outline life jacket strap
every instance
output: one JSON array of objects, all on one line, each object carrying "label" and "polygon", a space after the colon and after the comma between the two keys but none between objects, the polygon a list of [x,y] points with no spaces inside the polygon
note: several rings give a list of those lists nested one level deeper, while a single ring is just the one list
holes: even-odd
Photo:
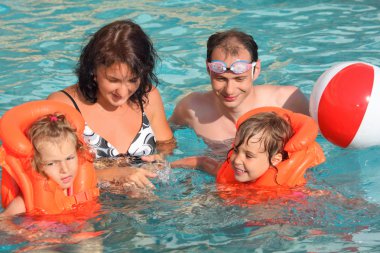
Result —
[{"label": "life jacket strap", "polygon": [[78,204],[86,202],[92,200],[100,195],[99,190],[98,188],[93,188],[76,194],[72,196],[74,200],[74,204]]}]

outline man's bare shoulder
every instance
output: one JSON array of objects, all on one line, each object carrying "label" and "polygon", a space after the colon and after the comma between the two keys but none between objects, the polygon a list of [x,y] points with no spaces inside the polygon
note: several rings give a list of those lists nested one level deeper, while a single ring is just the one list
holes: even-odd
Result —
[{"label": "man's bare shoulder", "polygon": [[209,92],[194,92],[190,93],[183,98],[178,102],[178,106],[180,104],[186,105],[188,108],[189,109],[194,109],[201,106],[210,106],[211,100],[213,98],[212,96],[212,92],[208,91]]},{"label": "man's bare shoulder", "polygon": [[295,86],[289,85],[285,86],[279,85],[267,84],[256,86],[256,94],[260,99],[260,100],[264,99],[273,106],[279,106],[290,110],[308,115],[309,113],[309,105],[308,100],[305,96],[300,90],[300,89]]},{"label": "man's bare shoulder", "polygon": [[262,84],[264,85],[259,85],[255,86],[257,93],[258,91],[260,95],[274,96],[272,95],[283,96],[290,95],[298,89],[296,86],[287,85],[287,86],[276,85],[270,84]]}]

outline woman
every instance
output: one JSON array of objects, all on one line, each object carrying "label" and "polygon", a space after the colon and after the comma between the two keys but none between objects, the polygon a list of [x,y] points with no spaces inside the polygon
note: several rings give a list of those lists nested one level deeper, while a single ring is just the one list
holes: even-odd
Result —
[{"label": "woman", "polygon": [[[166,119],[162,100],[158,90],[151,84],[159,81],[153,72],[157,55],[149,38],[140,26],[129,20],[119,20],[104,26],[91,37],[88,43],[83,49],[77,66],[76,73],[78,77],[78,83],[63,90],[51,94],[48,99],[61,101],[73,106],[80,111],[86,122],[86,127],[84,133],[86,141],[94,151],[97,157],[110,157],[121,155],[139,156],[152,154],[157,150],[173,147],[174,142],[173,134]],[[134,183],[139,187],[153,186],[147,177],[155,177],[154,173],[141,169],[127,168],[110,168],[106,170],[101,170],[97,172],[99,180],[119,180],[123,178]]]}]

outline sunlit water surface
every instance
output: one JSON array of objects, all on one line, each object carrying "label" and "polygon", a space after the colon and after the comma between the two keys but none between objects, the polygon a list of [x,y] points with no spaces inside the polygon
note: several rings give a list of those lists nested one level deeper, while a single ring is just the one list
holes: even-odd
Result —
[{"label": "sunlit water surface", "polygon": [[[159,89],[165,103],[167,116],[170,116],[178,99],[189,92],[210,89],[205,64],[206,40],[215,31],[236,27],[253,35],[259,46],[259,56],[262,61],[262,72],[255,84],[270,83],[281,85],[291,84],[297,86],[309,97],[316,78],[336,62],[358,60],[380,66],[380,4],[378,0],[294,1],[257,0],[229,1],[198,0],[170,1],[56,1],[15,1],[3,1],[0,5],[0,115],[12,107],[24,102],[44,98],[50,93],[77,82],[73,72],[80,50],[87,36],[105,24],[117,19],[130,18],[142,26],[152,39],[161,58],[157,71],[160,81]],[[168,171],[154,182],[157,188],[154,192],[145,192],[138,198],[110,192],[103,193],[101,197],[102,207],[94,218],[67,223],[54,222],[23,215],[1,220],[0,252],[44,250],[63,252],[291,252],[380,252],[380,147],[374,147],[361,150],[351,150],[338,148],[319,136],[318,141],[324,149],[327,162],[308,172],[309,188],[340,194],[339,198],[333,196],[307,197],[302,202],[292,201],[285,204],[278,200],[251,206],[232,205],[219,197],[213,178],[201,172],[181,170]],[[180,129],[174,132],[179,145],[170,159],[209,152],[206,146],[190,129]]]}]

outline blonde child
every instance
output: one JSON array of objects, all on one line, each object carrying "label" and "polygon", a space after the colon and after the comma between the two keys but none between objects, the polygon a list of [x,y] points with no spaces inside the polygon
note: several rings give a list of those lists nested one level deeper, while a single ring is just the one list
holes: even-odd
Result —
[{"label": "blonde child", "polygon": [[[76,131],[70,124],[63,114],[49,114],[36,121],[32,124],[27,132],[27,136],[33,147],[34,154],[30,166],[45,178],[45,185],[49,181],[56,183],[54,187],[62,190],[64,196],[72,196],[74,192],[73,186],[80,167],[79,157],[85,157],[87,152],[84,145],[78,139]],[[24,197],[21,192],[18,196],[13,199],[5,209],[2,215],[11,215],[26,212],[26,205]],[[42,181],[32,176],[31,176],[31,181]],[[35,199],[43,196],[34,196]],[[49,201],[48,199],[40,201]],[[48,205],[48,202],[43,205]],[[50,189],[46,189],[48,192]]]}]

